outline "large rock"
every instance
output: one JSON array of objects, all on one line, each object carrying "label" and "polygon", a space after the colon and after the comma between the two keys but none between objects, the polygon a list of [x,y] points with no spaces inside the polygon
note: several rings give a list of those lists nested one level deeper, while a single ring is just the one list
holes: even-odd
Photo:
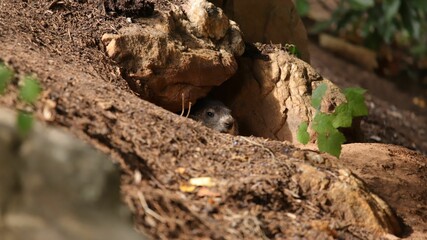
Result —
[{"label": "large rock", "polygon": [[15,114],[11,111],[0,108],[0,235],[0,239],[9,240],[29,239],[33,240],[52,239],[72,240],[77,239],[145,239],[132,229],[130,213],[121,202],[119,186],[120,185],[119,172],[114,166],[111,159],[66,133],[54,128],[50,128],[37,124],[29,137],[22,141],[14,128],[15,120]]},{"label": "large rock", "polygon": [[251,42],[271,43],[280,44],[295,44],[300,52],[302,60],[309,62],[310,57],[308,47],[308,40],[306,30],[296,10],[292,0],[272,0],[268,1],[250,0],[211,0],[214,4],[223,8],[228,17],[237,22],[244,35],[246,41]]},{"label": "large rock", "polygon": [[418,240],[427,239],[427,176],[427,156],[415,151],[399,146],[387,144],[371,143],[344,144],[339,162],[350,169],[361,178],[371,190],[387,201],[390,205],[402,219],[411,229],[411,234],[408,239]]},{"label": "large rock", "polygon": [[[320,83],[327,83],[328,89],[322,101],[322,111],[329,112],[346,99],[338,87],[318,74],[310,65],[291,55],[281,48],[269,45],[257,45],[261,50],[266,48],[265,53],[270,59],[260,58],[240,58],[238,73],[223,86],[215,95],[224,100],[228,103],[239,123],[239,127],[242,134],[249,134],[277,140],[285,140],[296,142],[296,134],[299,124],[304,121],[311,123],[314,117],[315,110],[311,105],[311,98],[312,92]],[[309,128],[309,133],[313,136],[314,132]]]},{"label": "large rock", "polygon": [[120,30],[118,34],[106,34],[101,38],[106,46],[107,54],[118,63],[124,76],[133,90],[137,92],[141,97],[174,112],[181,110],[183,103],[186,109],[189,102],[195,103],[197,99],[206,96],[212,87],[220,85],[234,74],[237,69],[237,63],[235,57],[243,54],[244,45],[239,27],[225,15],[221,9],[204,0],[190,0],[184,5],[171,5],[171,11],[162,11],[150,18],[143,19],[138,23],[130,27]]},{"label": "large rock", "polygon": [[[322,171],[311,165],[305,164],[297,164],[300,174],[293,176],[294,181],[299,183],[304,194],[315,195],[322,202],[330,204],[331,208],[333,214],[345,215],[346,220],[356,226],[370,229],[377,233],[391,233],[395,235],[400,235],[403,230],[401,224],[391,208],[385,201],[369,190],[360,178],[355,175],[350,171],[346,169],[337,169],[333,170],[338,181],[330,181],[330,173]],[[322,158],[313,154],[311,158],[316,160]]]}]

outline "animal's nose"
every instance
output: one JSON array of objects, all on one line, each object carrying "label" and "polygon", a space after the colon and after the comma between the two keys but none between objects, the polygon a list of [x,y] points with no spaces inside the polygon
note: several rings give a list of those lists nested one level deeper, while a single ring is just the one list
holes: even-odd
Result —
[{"label": "animal's nose", "polygon": [[232,118],[230,118],[226,120],[224,124],[227,129],[228,130],[229,130],[233,127],[234,123],[234,119]]}]

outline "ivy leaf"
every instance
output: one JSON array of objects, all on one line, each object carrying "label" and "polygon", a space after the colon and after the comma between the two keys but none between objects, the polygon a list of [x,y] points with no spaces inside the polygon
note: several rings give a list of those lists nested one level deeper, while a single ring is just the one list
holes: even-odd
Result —
[{"label": "ivy leaf", "polygon": [[397,29],[395,25],[390,22],[384,22],[378,26],[380,34],[382,35],[382,39],[383,39],[385,43],[390,44],[392,40],[393,37],[397,31]]},{"label": "ivy leaf", "polygon": [[409,1],[406,1],[402,2],[402,5],[400,13],[402,19],[402,23],[405,30],[408,31],[412,38],[415,38],[417,30],[416,31],[417,25],[419,20],[414,16],[414,12],[412,8],[411,10],[411,5]]},{"label": "ivy leaf", "polygon": [[17,120],[17,125],[18,131],[22,136],[26,136],[29,132],[31,129],[33,125],[33,118],[31,114],[21,111],[18,113]]},{"label": "ivy leaf", "polygon": [[332,123],[334,116],[319,112],[314,116],[312,128],[318,133],[328,133],[331,131],[335,130]]},{"label": "ivy leaf", "polygon": [[297,48],[294,44],[286,44],[285,47],[286,51],[290,54],[295,56],[299,58],[301,57],[301,54]]},{"label": "ivy leaf", "polygon": [[365,103],[363,94],[367,91],[366,90],[361,88],[348,88],[344,90],[344,94],[346,98],[353,117],[364,116],[368,114],[368,109]]},{"label": "ivy leaf", "polygon": [[332,119],[332,124],[334,128],[347,127],[351,127],[352,123],[352,117],[353,119],[352,111],[349,107],[349,104],[347,103],[342,103],[342,104],[338,106],[335,110],[334,114],[335,116],[333,120]]},{"label": "ivy leaf", "polygon": [[0,65],[0,94],[3,94],[7,86],[13,77],[14,74],[13,71],[6,67],[5,65],[1,64]]},{"label": "ivy leaf", "polygon": [[31,104],[35,102],[37,98],[41,91],[41,88],[38,82],[34,77],[30,76],[26,76],[23,81],[24,81],[24,83],[20,90],[20,98],[26,102]]},{"label": "ivy leaf", "polygon": [[366,10],[366,9],[374,6],[374,0],[349,0],[349,1],[351,8],[362,11],[362,10]]},{"label": "ivy leaf", "polygon": [[308,0],[296,0],[295,5],[296,5],[296,9],[299,15],[302,16],[306,16],[308,14],[310,5],[309,4]]},{"label": "ivy leaf", "polygon": [[317,144],[320,151],[329,153],[330,154],[339,158],[341,151],[342,147],[341,146],[345,141],[346,140],[344,135],[340,132],[338,130],[334,129],[334,130],[328,133],[326,133],[318,134]]},{"label": "ivy leaf", "polygon": [[397,14],[401,4],[401,0],[385,0],[384,2],[383,0],[382,6],[383,10],[385,13],[384,19],[388,22],[390,22]]},{"label": "ivy leaf", "polygon": [[312,94],[312,98],[311,103],[313,107],[317,110],[320,110],[321,102],[321,101],[323,97],[326,92],[327,88],[327,86],[325,83],[321,83],[323,84],[318,85],[316,89],[314,90]]},{"label": "ivy leaf", "polygon": [[297,140],[301,143],[305,145],[306,144],[309,142],[310,138],[308,131],[307,132],[308,127],[308,123],[307,122],[303,122],[299,125],[297,133]]},{"label": "ivy leaf", "polygon": [[414,0],[410,1],[411,5],[412,3],[414,7],[423,11],[427,11],[427,1],[425,0]]},{"label": "ivy leaf", "polygon": [[419,44],[409,48],[411,54],[415,55],[416,57],[420,57],[427,53],[427,46],[424,44]]},{"label": "ivy leaf", "polygon": [[[311,128],[317,133],[317,144],[320,151],[328,153],[339,158],[342,148],[341,146],[346,140],[345,136],[337,129],[343,127],[351,127],[353,117],[368,115],[368,109],[364,101],[364,94],[367,90],[360,88],[348,88],[343,91],[343,93],[348,101],[341,104],[335,109],[334,113],[330,114],[324,113],[320,111],[317,111],[312,122]],[[313,92],[312,101],[312,105],[319,110],[321,101],[327,89],[327,84],[320,84]],[[308,123],[305,122],[300,124],[297,134],[298,141],[305,144],[309,141],[309,136],[307,131]]]}]

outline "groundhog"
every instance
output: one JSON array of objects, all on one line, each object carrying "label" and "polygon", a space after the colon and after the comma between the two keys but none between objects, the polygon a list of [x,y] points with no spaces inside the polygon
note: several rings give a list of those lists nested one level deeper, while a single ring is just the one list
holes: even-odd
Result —
[{"label": "groundhog", "polygon": [[237,123],[231,114],[231,110],[225,106],[222,102],[216,100],[210,99],[199,99],[196,104],[191,108],[191,112],[189,117],[195,120],[200,122],[206,126],[210,128],[218,131],[222,133],[228,133],[234,135],[238,135],[238,128]]}]

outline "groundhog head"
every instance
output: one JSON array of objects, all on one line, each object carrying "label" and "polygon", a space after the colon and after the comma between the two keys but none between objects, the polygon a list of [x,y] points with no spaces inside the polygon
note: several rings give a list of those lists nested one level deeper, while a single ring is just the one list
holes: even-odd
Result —
[{"label": "groundhog head", "polygon": [[200,122],[206,126],[210,128],[218,131],[222,133],[228,133],[234,135],[238,135],[238,129],[237,124],[235,120],[231,114],[231,110],[225,106],[222,102],[216,100],[208,99],[200,99],[194,106],[191,111],[190,117],[195,120]]}]

